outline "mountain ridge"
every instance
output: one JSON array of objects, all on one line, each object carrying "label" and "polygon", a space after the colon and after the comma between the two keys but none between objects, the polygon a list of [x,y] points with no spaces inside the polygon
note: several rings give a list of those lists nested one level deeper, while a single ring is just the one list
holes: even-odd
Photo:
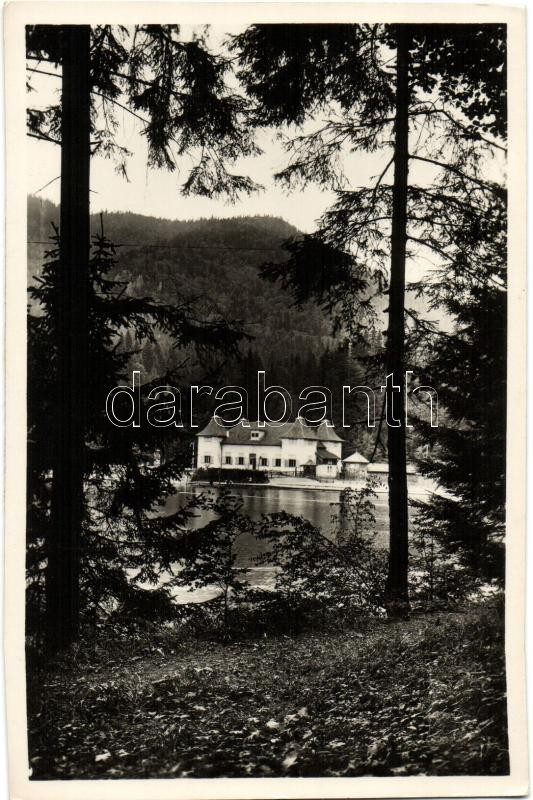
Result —
[{"label": "mountain ridge", "polygon": [[[323,311],[310,303],[300,310],[293,307],[293,299],[289,292],[261,278],[258,268],[266,261],[283,261],[288,257],[282,247],[283,241],[301,232],[281,218],[267,215],[174,220],[120,211],[91,215],[91,230],[94,235],[103,226],[104,234],[117,246],[117,266],[113,277],[126,282],[130,293],[151,296],[158,300],[171,303],[184,295],[199,298],[206,314],[215,311],[229,321],[240,320],[253,340],[250,349],[255,350],[266,368],[297,355],[305,357],[310,352],[317,358],[335,343],[331,321]],[[59,222],[59,208],[51,201],[28,196],[28,283],[32,282],[39,273],[48,240]]]}]

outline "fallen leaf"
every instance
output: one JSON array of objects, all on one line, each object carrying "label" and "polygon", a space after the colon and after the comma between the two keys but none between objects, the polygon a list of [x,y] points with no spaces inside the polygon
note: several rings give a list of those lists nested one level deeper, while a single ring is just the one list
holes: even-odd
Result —
[{"label": "fallen leaf", "polygon": [[298,755],[295,751],[292,751],[285,757],[282,763],[284,769],[288,769],[297,761]]}]

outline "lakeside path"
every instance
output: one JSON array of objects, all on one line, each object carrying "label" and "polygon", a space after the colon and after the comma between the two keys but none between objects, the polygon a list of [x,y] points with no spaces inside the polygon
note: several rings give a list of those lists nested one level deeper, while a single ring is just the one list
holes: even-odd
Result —
[{"label": "lakeside path", "polygon": [[[335,479],[324,481],[304,477],[300,478],[288,476],[275,476],[266,483],[247,482],[201,481],[187,481],[187,484],[195,486],[212,486],[217,487],[224,486],[270,488],[295,489],[317,491],[331,491],[338,492],[347,488],[358,489],[365,485],[365,481]],[[415,480],[409,481],[408,490],[409,496],[426,495],[436,492],[437,488],[435,482],[422,476],[418,476]],[[387,484],[377,486],[374,490],[377,494],[388,493]]]}]

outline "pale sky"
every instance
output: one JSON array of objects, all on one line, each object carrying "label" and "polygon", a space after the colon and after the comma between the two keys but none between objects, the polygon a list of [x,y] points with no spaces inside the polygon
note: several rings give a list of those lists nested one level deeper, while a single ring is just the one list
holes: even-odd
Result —
[{"label": "pale sky", "polygon": [[[289,193],[272,178],[273,174],[287,164],[287,156],[274,132],[261,132],[257,142],[264,151],[262,155],[240,160],[230,170],[247,175],[265,187],[264,191],[253,194],[232,205],[222,200],[213,200],[202,197],[183,197],[179,189],[194,161],[186,155],[179,162],[181,173],[148,169],[146,141],[141,134],[142,123],[126,112],[117,109],[118,127],[116,141],[133,152],[127,163],[129,182],[116,173],[113,161],[96,156],[91,162],[91,211],[130,211],[147,215],[179,220],[196,219],[202,217],[230,217],[246,215],[269,215],[281,217],[305,232],[315,231],[317,218],[334,202],[335,196],[330,190],[323,191],[316,185]],[[59,202],[59,180],[54,180],[60,175],[60,151],[59,146],[27,138],[29,160],[27,191],[33,194],[50,182],[55,181],[38,193],[40,197]],[[390,157],[390,151],[386,148],[374,154],[357,153],[343,158],[350,188],[370,185],[373,177],[379,175]],[[58,101],[60,78],[34,74],[31,81],[36,90],[28,98],[29,105],[43,107]],[[432,167],[418,162],[411,165],[410,176],[416,182],[431,184],[437,171]],[[227,33],[220,28],[211,28],[210,45],[216,49]],[[501,173],[501,164],[486,165],[489,172]],[[414,270],[418,276],[427,269],[421,262]],[[385,183],[393,180],[391,169]],[[313,125],[319,125],[325,120],[317,119]],[[188,36],[191,31],[182,30]]]},{"label": "pale sky", "polygon": [[[185,179],[191,159],[182,157],[182,175],[164,170],[148,169],[146,165],[146,143],[130,120],[125,119],[120,134],[120,141],[134,153],[127,165],[129,183],[115,172],[113,162],[99,157],[91,159],[91,211],[96,212],[103,210],[131,211],[152,216],[183,220],[204,217],[227,217],[247,215],[270,215],[282,217],[303,231],[309,232],[315,229],[315,221],[332,203],[334,196],[330,191],[324,192],[314,186],[302,191],[288,193],[272,179],[273,173],[283,167],[286,161],[279,142],[271,142],[270,137],[262,136],[262,142],[265,152],[262,156],[241,160],[232,170],[248,175],[264,186],[265,190],[247,197],[235,204],[201,197],[182,197],[179,186]],[[60,174],[60,152],[57,146],[29,138],[28,192],[32,194]],[[39,192],[39,196],[59,202],[59,180]]]},{"label": "pale sky", "polygon": [[[233,206],[224,201],[198,197],[183,197],[180,193],[180,184],[184,181],[193,162],[188,156],[181,159],[182,174],[146,168],[147,151],[145,139],[141,134],[142,123],[118,108],[117,115],[119,125],[116,140],[133,152],[127,166],[130,183],[116,173],[112,161],[97,157],[91,160],[91,211],[131,211],[152,216],[183,220],[204,217],[229,217],[245,215],[271,215],[281,217],[306,233],[316,229],[316,221],[334,200],[334,194],[313,185],[302,191],[293,191],[289,193],[273,180],[272,175],[287,164],[287,157],[274,133],[260,133],[257,144],[265,151],[261,156],[239,160],[230,170],[248,176],[266,188],[262,191],[243,198]],[[34,193],[60,174],[60,155],[58,146],[28,138],[29,158],[28,193]],[[29,95],[28,103],[37,108],[58,102],[59,78],[33,74],[30,79],[36,91]],[[379,174],[387,156],[381,153],[377,158],[361,154],[353,161],[354,183],[363,184],[375,174]],[[237,32],[212,27],[209,36],[210,48],[217,49],[228,34]],[[59,180],[39,192],[39,196],[59,202]],[[190,36],[193,29],[184,25],[181,32],[186,39]]]}]

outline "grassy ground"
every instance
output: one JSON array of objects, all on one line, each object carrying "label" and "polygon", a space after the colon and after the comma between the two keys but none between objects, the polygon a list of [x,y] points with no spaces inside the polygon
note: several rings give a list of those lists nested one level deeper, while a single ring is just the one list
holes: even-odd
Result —
[{"label": "grassy ground", "polygon": [[416,617],[407,622],[368,621],[358,630],[304,633],[296,637],[281,636],[226,645],[204,641],[154,643],[140,642],[130,648],[118,643],[86,644],[75,659],[35,676],[29,688],[30,760],[34,778],[204,777],[506,774],[507,768],[502,616],[493,608],[476,608],[466,613],[449,613]]}]

